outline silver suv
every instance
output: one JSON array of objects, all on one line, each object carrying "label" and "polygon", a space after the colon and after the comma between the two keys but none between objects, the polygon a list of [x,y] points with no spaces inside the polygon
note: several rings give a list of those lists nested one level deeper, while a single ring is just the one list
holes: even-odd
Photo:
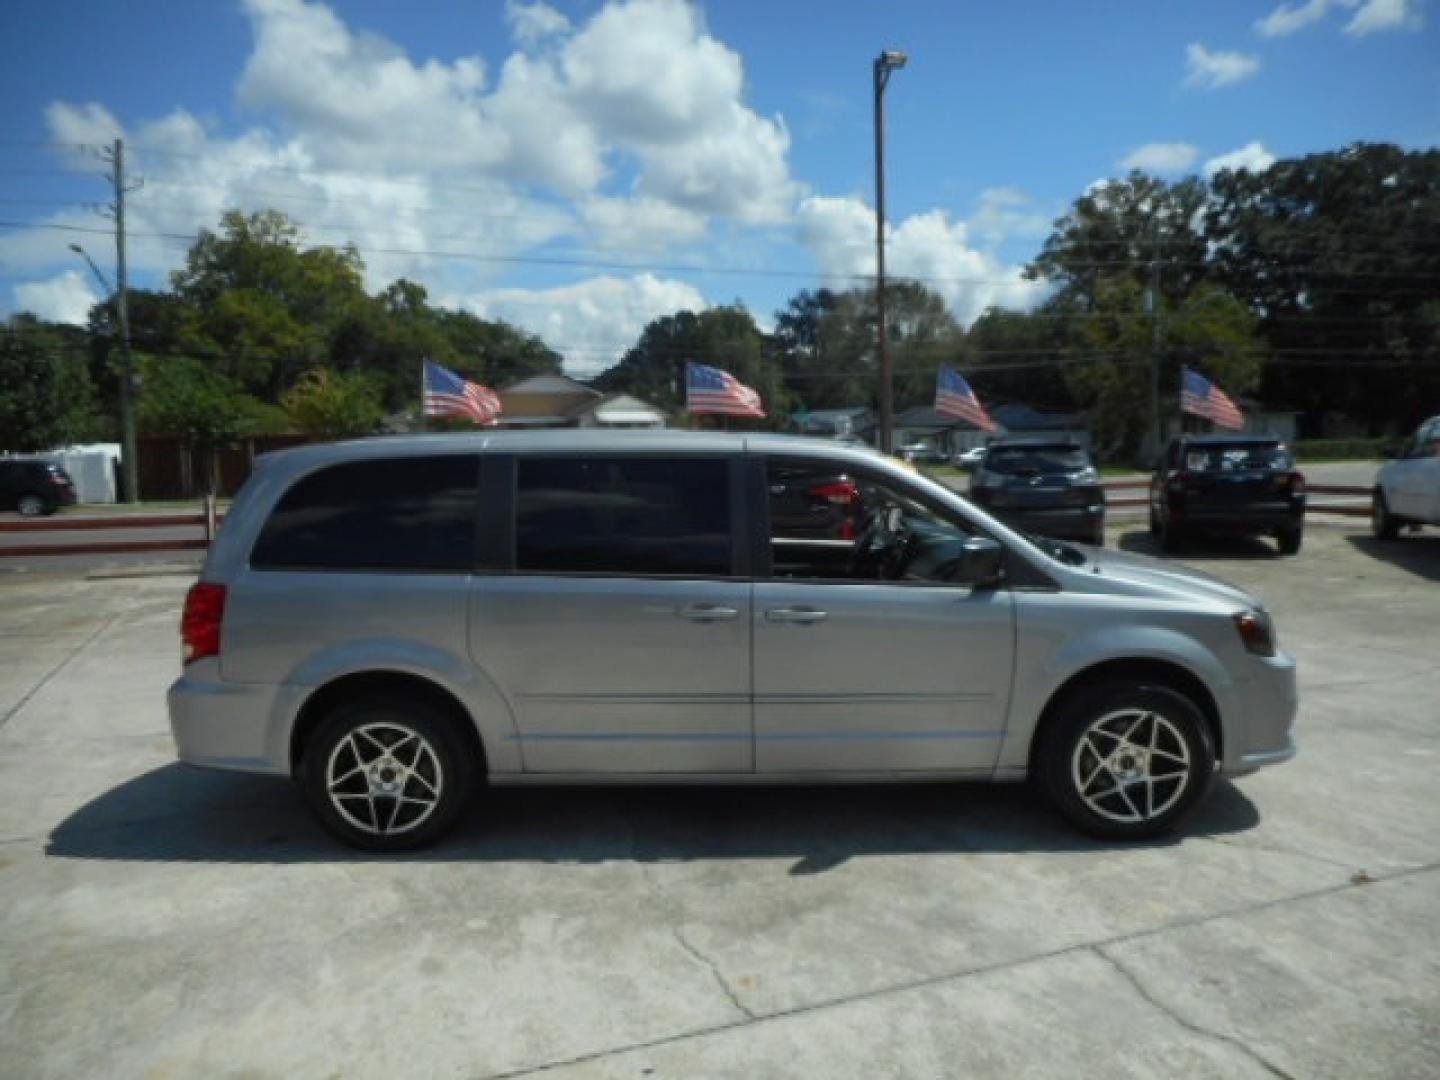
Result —
[{"label": "silver suv", "polygon": [[[187,600],[183,621],[184,673],[168,693],[173,732],[184,762],[298,778],[319,819],[343,840],[368,849],[409,848],[433,840],[458,819],[476,785],[976,779],[1017,781],[1030,776],[1074,825],[1101,837],[1148,837],[1170,829],[1202,798],[1216,772],[1234,777],[1294,755],[1295,663],[1277,648],[1272,622],[1258,600],[1222,582],[1158,560],[1067,545],[1010,530],[949,490],[881,457],[826,441],[763,435],[574,431],[397,437],[307,447],[265,457],[240,494]],[[842,473],[858,514],[853,536],[786,528],[771,510],[796,485],[830,489]]]}]

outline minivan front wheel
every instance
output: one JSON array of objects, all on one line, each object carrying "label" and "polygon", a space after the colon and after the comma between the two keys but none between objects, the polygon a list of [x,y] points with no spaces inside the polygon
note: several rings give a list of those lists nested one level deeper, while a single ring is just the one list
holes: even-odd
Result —
[{"label": "minivan front wheel", "polygon": [[1213,742],[1205,718],[1188,698],[1166,687],[1104,684],[1070,702],[1048,734],[1040,762],[1043,785],[1054,804],[1071,823],[1088,834],[1111,839],[1142,839],[1167,833],[1193,808],[1208,789],[1215,771]]},{"label": "minivan front wheel", "polygon": [[368,850],[389,851],[413,849],[432,842],[451,827],[468,802],[475,774],[469,756],[449,725],[422,706],[404,701],[380,700],[339,706],[325,719],[305,752],[302,782],[310,806],[327,829],[352,846]]}]

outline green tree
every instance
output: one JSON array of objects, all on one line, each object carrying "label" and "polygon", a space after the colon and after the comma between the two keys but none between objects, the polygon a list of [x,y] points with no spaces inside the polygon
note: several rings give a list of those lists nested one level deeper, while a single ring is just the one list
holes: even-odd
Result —
[{"label": "green tree", "polygon": [[198,358],[175,356],[160,357],[144,355],[137,358],[140,377],[137,416],[140,430],[145,433],[178,435],[187,445],[202,449],[209,463],[207,482],[211,491],[216,490],[216,449],[231,445],[250,435],[288,428],[288,420],[282,411],[245,393],[237,383]]},{"label": "green tree", "polygon": [[181,350],[213,359],[219,373],[235,380],[247,391],[274,402],[306,370],[325,360],[333,333],[351,313],[370,302],[363,288],[363,263],[353,247],[339,249],[324,247],[303,248],[300,230],[281,211],[267,210],[247,215],[233,209],[222,214],[220,233],[203,230],[172,279],[176,294],[194,313],[177,344]]},{"label": "green tree", "polygon": [[294,427],[301,432],[331,438],[366,435],[377,431],[384,417],[379,379],[370,372],[343,373],[324,368],[315,368],[308,372],[288,391],[283,400],[284,409]]},{"label": "green tree", "polygon": [[1127,178],[1106,180],[1076,200],[1066,215],[1058,219],[1042,250],[1027,269],[1027,276],[1056,283],[1060,303],[1083,308],[1098,301],[1099,292],[1118,276],[1125,275],[1143,289],[1154,272],[1162,292],[1172,303],[1189,294],[1206,276],[1207,242],[1198,225],[1208,197],[1205,185],[1194,177],[1171,183],[1135,170]]},{"label": "green tree", "polygon": [[98,412],[95,388],[89,373],[84,339],[71,328],[47,324],[26,313],[19,313],[0,325],[0,452],[31,452],[96,440],[108,431]]},{"label": "green tree", "polygon": [[[775,353],[793,397],[808,409],[876,406],[878,381],[876,296],[874,289],[853,289],[842,293],[801,291],[776,317]],[[933,401],[935,378],[940,364],[959,360],[965,334],[949,311],[942,297],[919,283],[901,280],[886,284],[888,345],[894,375],[895,401],[899,408]]]},{"label": "green tree", "polygon": [[1261,346],[1255,317],[1241,301],[1214,286],[1202,285],[1175,305],[1163,303],[1155,316],[1142,313],[1143,293],[1136,281],[1124,275],[1099,283],[1090,312],[1079,327],[1077,338],[1067,350],[1065,378],[1072,395],[1089,411],[1092,436],[1101,458],[1138,460],[1149,418],[1149,393],[1156,317],[1160,325],[1159,360],[1161,413],[1177,417],[1181,366],[1195,367],[1234,397],[1252,390],[1259,381]]},{"label": "green tree", "polygon": [[1278,161],[1262,172],[1225,171],[1214,177],[1205,226],[1218,279],[1262,316],[1261,330],[1274,355],[1263,386],[1266,399],[1304,411],[1313,435],[1324,412],[1342,412],[1363,422],[1372,434],[1411,429],[1440,400],[1440,321],[1440,150],[1406,151],[1393,145],[1357,143],[1343,150]]},{"label": "green tree", "polygon": [[738,304],[707,309],[698,313],[683,311],[651,321],[644,329],[637,344],[628,350],[619,362],[594,380],[595,387],[605,392],[626,392],[675,414],[683,411],[685,402],[685,364],[691,360],[721,368],[759,393],[768,418],[755,426],[778,426],[789,413],[790,401],[780,369],[764,347],[763,337],[749,312]]}]

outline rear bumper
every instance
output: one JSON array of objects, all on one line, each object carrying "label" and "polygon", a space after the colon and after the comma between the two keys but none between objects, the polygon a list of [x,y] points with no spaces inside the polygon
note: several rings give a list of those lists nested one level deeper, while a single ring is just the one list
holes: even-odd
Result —
[{"label": "rear bumper", "polygon": [[195,662],[168,688],[167,703],[170,721],[179,759],[189,764],[211,768],[280,775],[289,775],[288,728],[282,733],[273,721],[277,687],[260,684],[227,683],[218,679],[218,664],[212,659]]},{"label": "rear bumper", "polygon": [[1188,506],[1171,508],[1171,520],[1176,526],[1210,531],[1259,532],[1303,527],[1304,504],[1281,503],[1234,506]]}]

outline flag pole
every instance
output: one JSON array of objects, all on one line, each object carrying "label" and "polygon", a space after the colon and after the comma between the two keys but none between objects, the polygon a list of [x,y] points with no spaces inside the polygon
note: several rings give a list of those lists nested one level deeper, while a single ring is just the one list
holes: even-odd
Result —
[{"label": "flag pole", "polygon": [[425,361],[422,357],[420,376],[420,392],[418,418],[417,423],[419,432],[423,433],[426,429],[425,410]]}]

